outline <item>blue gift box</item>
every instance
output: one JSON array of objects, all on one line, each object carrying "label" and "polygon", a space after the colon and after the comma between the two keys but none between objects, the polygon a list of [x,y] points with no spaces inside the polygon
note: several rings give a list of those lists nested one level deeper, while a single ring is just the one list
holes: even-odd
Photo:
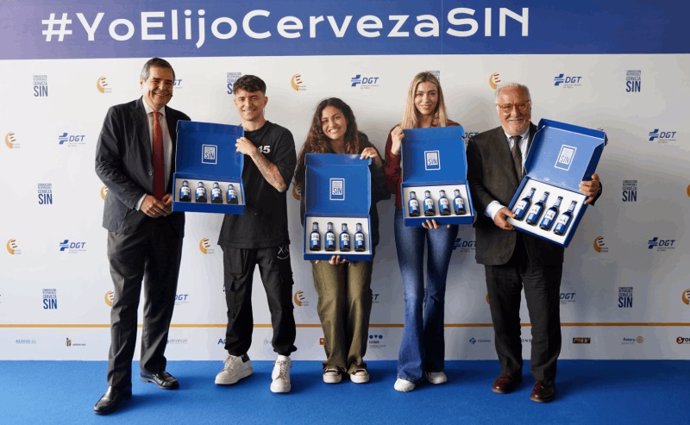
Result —
[{"label": "blue gift box", "polygon": [[[402,156],[402,174],[401,191],[404,222],[406,226],[418,226],[428,219],[434,219],[440,224],[470,224],[475,220],[470,191],[467,186],[467,160],[463,138],[464,130],[462,126],[450,126],[448,127],[420,128],[404,130],[404,137],[401,148]],[[425,215],[424,203],[429,201],[423,197],[427,190],[435,208],[435,215]],[[438,194],[444,190],[450,209],[450,214],[442,216],[440,202],[444,202]],[[410,206],[411,191],[415,195],[418,202],[420,216],[411,215]],[[464,213],[458,214],[454,206],[456,189],[464,204]]]},{"label": "blue gift box", "polygon": [[[568,246],[586,209],[584,203],[586,196],[579,191],[579,185],[582,180],[589,180],[595,171],[607,140],[606,134],[602,131],[551,120],[542,119],[539,123],[525,163],[526,173],[508,207],[519,215],[524,212],[520,219],[507,219],[517,229],[566,247]],[[537,205],[546,192],[548,197],[545,203],[541,208]],[[533,189],[534,194],[529,202],[522,201]],[[557,208],[553,208],[555,203],[561,203]]]},{"label": "blue gift box", "polygon": [[[306,155],[304,235],[304,260],[329,260],[334,254],[351,261],[371,261],[372,253],[370,229],[371,223],[369,213],[371,202],[371,177],[369,169],[370,159],[363,160],[357,155],[311,153]],[[335,249],[331,251],[326,250],[328,223],[332,223]],[[312,249],[312,234],[315,222],[318,227],[320,241],[318,249]],[[362,226],[361,242],[364,249],[360,251],[355,250],[357,223]],[[345,238],[346,233],[350,242],[350,249],[346,251],[340,249],[341,237]],[[346,224],[347,232],[342,231],[342,224]]]},{"label": "blue gift box", "polygon": [[[243,127],[239,126],[189,121],[179,121],[177,127],[176,171],[173,176],[173,211],[181,211],[215,213],[232,214],[242,214],[244,210],[245,199],[242,180],[242,174],[244,159],[244,155],[236,151],[235,144],[236,139],[244,135]],[[181,188],[186,180],[191,191],[191,201],[181,201]],[[197,188],[200,183],[204,185],[206,193],[206,202],[197,202],[195,196]],[[233,185],[234,191],[237,197],[237,203],[228,203],[228,185]],[[212,192],[214,183],[218,183],[220,190],[220,198],[215,197],[212,203]]]}]

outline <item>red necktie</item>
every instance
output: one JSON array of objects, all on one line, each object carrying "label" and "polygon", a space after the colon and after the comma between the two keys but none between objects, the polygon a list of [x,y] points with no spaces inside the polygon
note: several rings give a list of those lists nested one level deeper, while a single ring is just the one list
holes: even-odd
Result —
[{"label": "red necktie", "polygon": [[153,175],[153,194],[157,199],[161,200],[165,194],[165,169],[164,154],[163,137],[159,119],[160,112],[153,112],[153,134],[152,153]]}]

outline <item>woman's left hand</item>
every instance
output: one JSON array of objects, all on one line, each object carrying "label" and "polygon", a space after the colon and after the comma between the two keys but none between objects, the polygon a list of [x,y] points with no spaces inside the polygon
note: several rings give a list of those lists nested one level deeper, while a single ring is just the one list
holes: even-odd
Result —
[{"label": "woman's left hand", "polygon": [[367,147],[362,151],[360,155],[360,159],[364,159],[371,158],[377,166],[381,166],[382,164],[381,158],[375,148],[371,147]]}]

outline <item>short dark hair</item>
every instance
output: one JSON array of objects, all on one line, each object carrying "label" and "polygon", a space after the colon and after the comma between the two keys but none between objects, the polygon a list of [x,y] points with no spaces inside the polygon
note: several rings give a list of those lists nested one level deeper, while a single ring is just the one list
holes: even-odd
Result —
[{"label": "short dark hair", "polygon": [[234,82],[233,87],[233,93],[235,93],[239,88],[248,92],[255,92],[259,91],[266,95],[266,83],[260,78],[256,76],[252,75],[243,75]]},{"label": "short dark hair", "polygon": [[171,70],[173,75],[173,79],[175,79],[175,72],[173,68],[169,62],[161,58],[155,57],[148,60],[144,65],[142,69],[140,75],[140,79],[145,82],[149,78],[150,72],[150,67],[156,67],[163,68]]}]

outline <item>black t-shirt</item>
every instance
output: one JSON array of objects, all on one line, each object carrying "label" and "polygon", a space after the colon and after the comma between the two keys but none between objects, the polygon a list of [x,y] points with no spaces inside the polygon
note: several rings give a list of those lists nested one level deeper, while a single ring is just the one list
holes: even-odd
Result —
[{"label": "black t-shirt", "polygon": [[[221,229],[218,244],[225,247],[250,249],[269,248],[289,244],[286,197],[287,190],[281,193],[268,183],[252,160],[245,155],[243,173],[244,194],[246,201],[245,212],[241,215],[225,215]],[[271,163],[276,165],[285,182],[289,186],[296,164],[296,156],[294,140],[290,131],[276,124],[267,121],[259,130],[245,132],[245,137],[251,141]]]}]

